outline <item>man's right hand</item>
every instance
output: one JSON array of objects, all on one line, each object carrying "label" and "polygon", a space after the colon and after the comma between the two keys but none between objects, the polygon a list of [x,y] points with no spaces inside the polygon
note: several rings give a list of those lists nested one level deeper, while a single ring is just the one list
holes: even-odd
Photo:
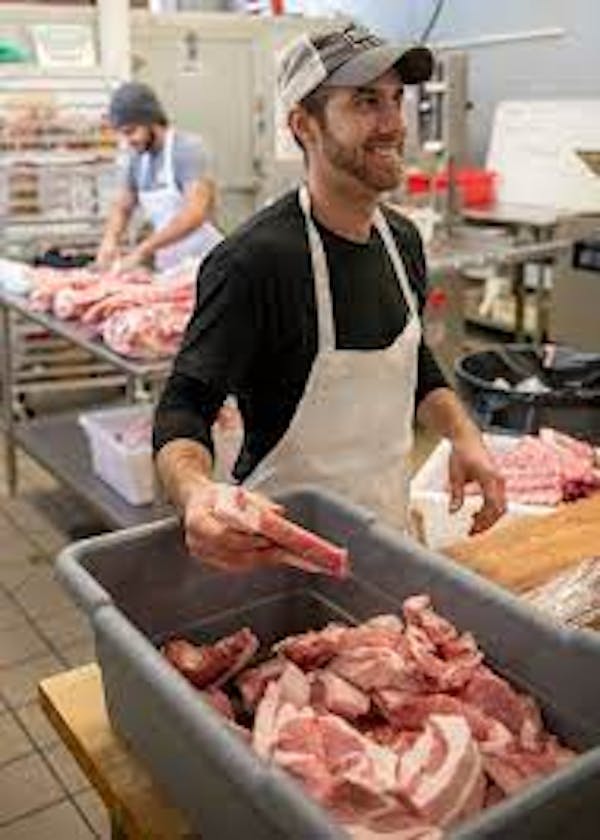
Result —
[{"label": "man's right hand", "polygon": [[108,271],[119,257],[119,250],[118,245],[113,239],[103,240],[96,255],[95,262],[96,267],[102,271]]},{"label": "man's right hand", "polygon": [[[281,549],[262,536],[241,531],[223,522],[214,515],[214,508],[217,496],[217,484],[206,479],[188,494],[185,506],[183,519],[187,549],[191,555],[219,568],[231,571],[248,571],[254,568],[277,563],[281,558]],[[260,505],[281,513],[281,507],[259,494],[249,494]]]}]

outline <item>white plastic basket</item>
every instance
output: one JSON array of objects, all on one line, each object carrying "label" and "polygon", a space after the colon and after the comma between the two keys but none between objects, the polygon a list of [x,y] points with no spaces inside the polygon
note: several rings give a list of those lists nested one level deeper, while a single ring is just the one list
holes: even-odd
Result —
[{"label": "white plastic basket", "polygon": [[149,405],[135,405],[83,413],[77,419],[87,435],[90,448],[93,471],[97,475],[132,505],[139,506],[151,503],[154,497],[154,479],[152,457],[152,447],[150,441],[135,446],[125,445],[117,436],[133,423],[152,416],[153,408]]},{"label": "white plastic basket", "polygon": [[[421,532],[427,546],[437,548],[451,544],[467,537],[471,526],[473,514],[482,506],[482,498],[479,494],[466,496],[463,506],[459,511],[453,514],[449,513],[448,465],[451,448],[449,440],[444,439],[439,443],[414,477],[410,487],[410,507],[416,514]],[[509,502],[506,515],[500,521],[527,515],[544,515],[555,511],[554,507],[524,504]],[[494,435],[488,434],[483,436],[491,451],[498,454],[509,451],[517,445],[520,438],[506,435]]]}]

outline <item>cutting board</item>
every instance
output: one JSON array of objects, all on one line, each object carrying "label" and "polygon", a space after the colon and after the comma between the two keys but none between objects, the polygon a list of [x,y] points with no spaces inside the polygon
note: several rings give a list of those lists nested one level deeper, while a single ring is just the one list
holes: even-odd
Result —
[{"label": "cutting board", "polygon": [[500,523],[490,531],[470,538],[445,548],[443,552],[453,559],[492,580],[516,592],[522,592],[545,582],[562,570],[587,557],[600,556],[600,493],[589,498],[564,505],[554,513],[541,517],[534,516],[511,520],[504,524]]}]

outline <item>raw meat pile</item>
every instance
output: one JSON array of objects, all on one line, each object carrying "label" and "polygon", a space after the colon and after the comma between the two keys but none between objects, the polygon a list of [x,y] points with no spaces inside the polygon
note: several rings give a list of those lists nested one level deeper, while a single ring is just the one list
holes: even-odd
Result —
[{"label": "raw meat pile", "polygon": [[[495,455],[495,460],[505,480],[508,500],[519,503],[553,506],[565,501],[572,501],[589,495],[600,488],[600,471],[596,466],[594,449],[591,445],[550,428],[540,429],[539,436],[524,436],[513,449],[505,453]],[[468,488],[470,492],[479,492],[474,485]]]},{"label": "raw meat pile", "polygon": [[88,269],[59,269],[45,268],[31,269],[28,276],[32,283],[29,299],[31,307],[38,311],[50,311],[60,318],[80,321],[101,337],[107,345],[122,355],[138,358],[150,359],[173,355],[176,351],[194,306],[195,296],[195,270],[186,267],[181,273],[168,279],[158,279],[144,269],[118,273],[98,273]]},{"label": "raw meat pile", "polygon": [[223,522],[238,530],[264,536],[281,549],[279,562],[296,567],[308,572],[327,574],[340,579],[348,574],[348,555],[347,551],[306,530],[266,507],[262,507],[257,504],[254,497],[246,492],[244,488],[218,483],[215,487],[216,495],[213,506],[213,514]]},{"label": "raw meat pile", "polygon": [[276,643],[268,660],[247,668],[260,643],[247,627],[212,646],[196,646],[182,639],[168,641],[162,650],[169,661],[194,684],[263,759],[287,770],[315,799],[341,821],[352,837],[366,840],[384,835],[391,840],[438,840],[446,830],[571,761],[576,755],[545,730],[535,700],[519,693],[487,667],[471,633],[461,633],[433,611],[428,595],[416,595],[403,602],[404,621],[394,615],[380,615],[357,627],[334,624]]}]

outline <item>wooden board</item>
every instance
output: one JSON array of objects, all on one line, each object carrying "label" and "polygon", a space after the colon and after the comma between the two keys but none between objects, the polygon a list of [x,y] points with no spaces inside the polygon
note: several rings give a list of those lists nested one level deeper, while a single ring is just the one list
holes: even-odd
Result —
[{"label": "wooden board", "polygon": [[444,549],[445,554],[494,581],[514,591],[524,591],[545,582],[562,570],[587,557],[600,556],[600,493],[590,498],[565,505],[552,514],[542,517],[524,517],[499,525],[491,531],[468,539]]},{"label": "wooden board", "polygon": [[44,679],[39,686],[39,697],[42,707],[68,748],[100,795],[121,832],[128,838],[168,838],[172,840],[195,837],[180,814],[170,805],[145,768],[113,732],[106,711],[100,669],[95,663]]}]

